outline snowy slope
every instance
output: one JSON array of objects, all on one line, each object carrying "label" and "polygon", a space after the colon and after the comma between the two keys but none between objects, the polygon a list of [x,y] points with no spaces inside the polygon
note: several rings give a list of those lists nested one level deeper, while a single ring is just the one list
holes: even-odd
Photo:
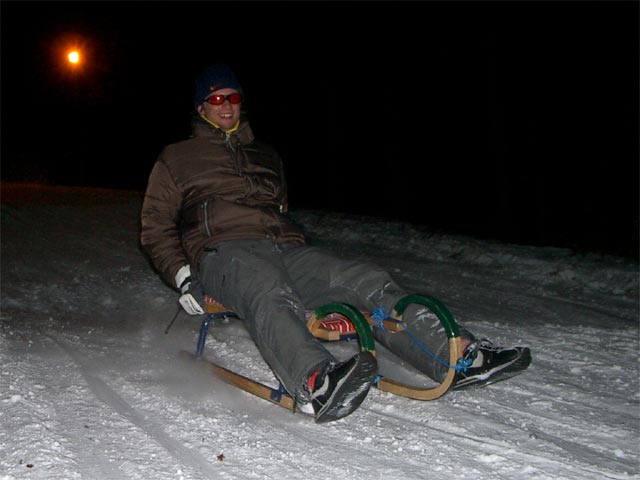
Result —
[{"label": "snowy slope", "polygon": [[[594,255],[575,255],[569,250],[508,245],[438,234],[406,224],[369,218],[296,210],[292,216],[306,228],[315,243],[349,256],[375,261],[389,270],[409,290],[429,293],[446,303],[462,325],[499,343],[519,343],[531,346],[534,360],[529,371],[509,381],[474,391],[451,392],[437,401],[420,403],[373,389],[358,412],[338,422],[320,425],[230,387],[178,359],[179,349],[194,350],[200,321],[181,314],[168,335],[163,331],[176,312],[176,294],[160,280],[138,248],[139,192],[6,185],[2,187],[0,361],[0,480],[29,479],[299,479],[448,479],[457,478],[640,479],[640,425],[638,265],[628,260]],[[273,381],[239,321],[214,327],[204,354],[266,381]],[[353,347],[344,344],[332,346],[339,353]]]}]

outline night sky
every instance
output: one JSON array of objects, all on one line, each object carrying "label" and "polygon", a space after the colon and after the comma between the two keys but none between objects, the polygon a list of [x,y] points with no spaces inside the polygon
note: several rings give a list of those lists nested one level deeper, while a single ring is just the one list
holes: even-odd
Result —
[{"label": "night sky", "polygon": [[[234,68],[246,92],[246,106],[255,136],[274,145],[285,161],[292,207],[372,215],[411,222],[431,230],[534,245],[548,245],[638,257],[639,103],[638,1],[438,2],[56,2],[1,1],[1,155],[3,180],[144,190],[149,172],[164,145],[189,137],[194,76],[209,63],[226,62]],[[86,60],[77,70],[66,62],[65,53],[71,45],[78,45]]]}]

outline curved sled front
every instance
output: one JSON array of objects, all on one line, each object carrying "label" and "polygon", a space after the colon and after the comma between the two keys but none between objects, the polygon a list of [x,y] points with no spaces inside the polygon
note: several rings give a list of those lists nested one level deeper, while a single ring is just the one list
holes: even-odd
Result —
[{"label": "curved sled front", "polygon": [[455,365],[462,356],[462,345],[458,327],[452,315],[443,303],[436,299],[424,295],[414,294],[402,298],[395,306],[392,317],[402,319],[402,315],[407,306],[411,304],[419,304],[425,306],[435,314],[443,326],[449,341],[449,366],[446,377],[438,386],[431,388],[419,388],[404,384],[385,378],[381,378],[377,385],[380,390],[417,400],[433,400],[442,396],[453,386],[456,375]]}]

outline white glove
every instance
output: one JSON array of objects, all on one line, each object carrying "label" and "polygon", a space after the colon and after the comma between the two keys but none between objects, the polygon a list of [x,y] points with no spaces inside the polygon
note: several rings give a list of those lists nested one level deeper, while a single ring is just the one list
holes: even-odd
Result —
[{"label": "white glove", "polygon": [[182,292],[179,302],[185,311],[191,315],[201,315],[205,313],[203,308],[204,302],[204,292],[201,283],[196,275],[191,275],[191,270],[189,265],[185,265],[178,271],[175,277],[175,281],[177,288]]}]

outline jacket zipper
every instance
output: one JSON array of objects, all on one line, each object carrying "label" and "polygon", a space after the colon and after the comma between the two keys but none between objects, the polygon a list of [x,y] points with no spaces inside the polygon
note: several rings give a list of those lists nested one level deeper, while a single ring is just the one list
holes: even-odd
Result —
[{"label": "jacket zipper", "polygon": [[232,142],[231,135],[227,132],[225,132],[225,137],[224,141],[227,147],[234,152],[236,151],[236,149]]}]

